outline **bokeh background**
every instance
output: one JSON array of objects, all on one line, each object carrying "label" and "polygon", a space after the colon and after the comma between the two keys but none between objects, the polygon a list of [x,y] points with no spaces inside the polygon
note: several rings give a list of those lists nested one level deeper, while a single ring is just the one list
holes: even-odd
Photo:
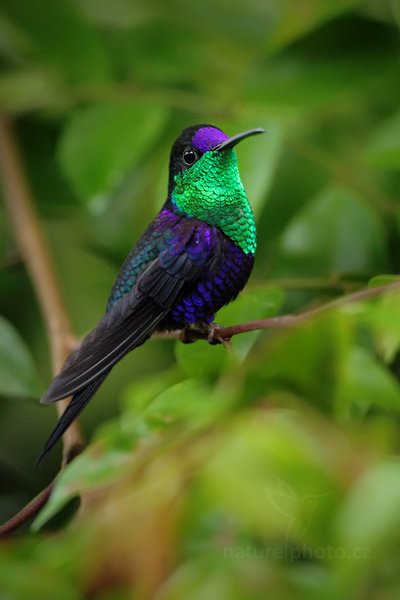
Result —
[{"label": "bokeh background", "polygon": [[[243,143],[237,150],[242,177],[258,222],[259,247],[252,279],[240,299],[217,316],[224,325],[306,309],[397,275],[400,263],[400,121],[399,2],[386,0],[218,0],[198,2],[140,0],[2,0],[0,10],[0,111],[15,118],[15,128],[27,176],[57,270],[60,286],[76,335],[81,336],[99,320],[120,263],[165,199],[169,149],[181,128],[199,122],[213,123],[232,134],[250,127],[263,126],[268,133]],[[141,598],[266,598],[399,598],[400,502],[398,346],[400,341],[400,296],[393,292],[372,301],[345,306],[292,330],[242,335],[234,339],[234,355],[201,342],[189,346],[165,341],[151,341],[118,364],[81,419],[86,433],[94,443],[64,474],[53,498],[34,530],[0,546],[0,594],[8,598]],[[0,514],[4,521],[40,490],[58,470],[59,448],[38,471],[32,463],[55,420],[54,410],[37,402],[51,378],[48,342],[37,301],[13,237],[5,209],[0,205]],[[54,516],[78,493],[84,494],[81,512],[66,525]]]}]

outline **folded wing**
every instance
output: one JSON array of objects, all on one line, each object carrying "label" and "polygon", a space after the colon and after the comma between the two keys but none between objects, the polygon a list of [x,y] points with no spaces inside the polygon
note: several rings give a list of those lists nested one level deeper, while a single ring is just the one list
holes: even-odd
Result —
[{"label": "folded wing", "polygon": [[95,329],[84,338],[79,349],[70,355],[59,374],[54,379],[41,402],[48,404],[72,395],[72,399],[49,438],[38,460],[39,463],[81,411],[96,391],[111,369],[124,355],[144,342],[152,333],[168,313],[185,286],[196,280],[203,268],[200,260],[193,261],[185,248],[178,254],[167,250],[151,263],[138,279],[133,290],[119,301],[110,312],[103,317]]}]

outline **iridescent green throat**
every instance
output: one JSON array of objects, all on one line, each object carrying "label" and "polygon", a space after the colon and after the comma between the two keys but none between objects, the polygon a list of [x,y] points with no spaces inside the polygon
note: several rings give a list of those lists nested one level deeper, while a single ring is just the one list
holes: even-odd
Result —
[{"label": "iridescent green throat", "polygon": [[240,177],[236,156],[233,150],[219,151],[208,151],[191,167],[175,176],[175,185],[172,191],[172,200],[179,210],[190,217],[194,217],[220,229],[238,246],[247,254],[254,254],[256,249],[256,229],[254,217],[242,183]]}]

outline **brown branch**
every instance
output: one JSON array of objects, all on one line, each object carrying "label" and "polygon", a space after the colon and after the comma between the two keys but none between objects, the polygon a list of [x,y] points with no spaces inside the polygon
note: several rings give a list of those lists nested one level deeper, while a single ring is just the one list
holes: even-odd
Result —
[{"label": "brown branch", "polygon": [[[77,343],[73,334],[57,281],[50,253],[34,207],[34,203],[26,178],[11,122],[4,115],[0,120],[0,171],[2,175],[2,185],[5,204],[22,259],[25,265],[36,293],[43,317],[50,345],[53,373],[57,375],[66,358]],[[79,424],[76,420],[63,436],[63,464],[83,446],[83,438]],[[44,504],[51,490],[47,488],[38,497],[40,501],[33,502],[33,509],[29,509],[32,503],[23,509],[20,514],[24,513],[27,519],[41,508],[40,500]],[[56,407],[59,417],[68,405],[69,398],[57,403]],[[18,526],[23,524],[16,515]]]},{"label": "brown branch", "polygon": [[15,515],[8,520],[4,524],[0,525],[0,538],[7,536],[22,526],[34,517],[47,502],[49,498],[55,483],[55,479],[44,489]]},{"label": "brown branch", "polygon": [[[388,284],[364,289],[342,297],[325,304],[296,315],[283,315],[260,320],[249,321],[228,327],[219,327],[215,329],[215,336],[216,340],[220,339],[227,340],[231,339],[235,335],[258,330],[277,329],[286,329],[303,323],[313,318],[345,305],[359,302],[382,295],[383,293],[396,290],[400,290],[400,281]],[[192,341],[209,338],[209,331],[194,328],[185,330],[185,341]],[[168,332],[159,333],[152,336],[156,339],[182,340],[182,330],[177,330]]]}]

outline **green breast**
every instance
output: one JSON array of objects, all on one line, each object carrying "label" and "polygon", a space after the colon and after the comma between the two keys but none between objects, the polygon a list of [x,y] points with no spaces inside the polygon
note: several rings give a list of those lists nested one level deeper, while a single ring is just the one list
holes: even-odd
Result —
[{"label": "green breast", "polygon": [[175,185],[172,192],[172,200],[181,211],[190,217],[195,217],[213,226],[219,227],[229,238],[247,254],[254,254],[256,249],[256,229],[254,217],[243,186],[240,177],[235,151],[231,150],[217,152],[206,152],[193,166],[179,174],[175,178]]}]

